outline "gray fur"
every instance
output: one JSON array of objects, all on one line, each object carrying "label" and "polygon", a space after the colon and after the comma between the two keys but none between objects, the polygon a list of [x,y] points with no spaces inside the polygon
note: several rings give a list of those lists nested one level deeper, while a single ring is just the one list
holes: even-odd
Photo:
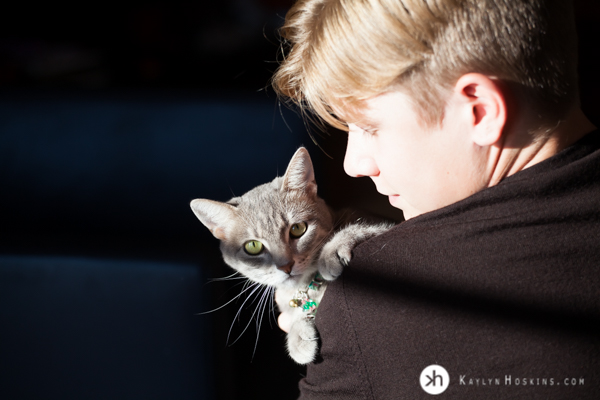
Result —
[{"label": "gray fur", "polygon": [[[359,243],[390,228],[391,224],[367,224],[363,222],[353,222],[340,229],[342,222],[317,194],[317,189],[311,160],[306,148],[300,148],[293,156],[283,177],[277,177],[271,182],[258,186],[239,197],[235,197],[224,203],[203,199],[196,199],[191,202],[191,208],[199,219],[221,242],[220,248],[224,259],[227,264],[254,282],[275,287],[279,298],[287,300],[284,304],[277,302],[281,312],[291,313],[292,323],[287,342],[289,355],[298,363],[305,364],[312,362],[318,353],[318,335],[312,319],[306,317],[300,308],[291,308],[287,302],[292,299],[297,289],[305,288],[318,270],[326,280],[331,281],[338,277],[351,258],[351,251]],[[250,255],[243,249],[247,241],[261,241],[264,250],[258,255]],[[293,225],[302,222],[307,224],[306,232],[298,238],[291,236],[290,229]],[[326,287],[325,282],[319,291],[309,290],[310,298],[320,302]],[[292,264],[290,274],[284,270]]]}]

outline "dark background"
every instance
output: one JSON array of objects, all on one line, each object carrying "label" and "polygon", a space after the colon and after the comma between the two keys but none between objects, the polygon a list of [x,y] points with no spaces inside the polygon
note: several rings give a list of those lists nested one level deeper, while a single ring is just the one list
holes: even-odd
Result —
[{"label": "dark background", "polygon": [[[198,293],[190,312],[200,312],[219,307],[240,292],[240,287],[228,282],[205,283],[211,278],[227,276],[231,272],[221,261],[217,242],[195,218],[187,205],[193,197],[209,197],[223,201],[281,173],[297,145],[305,144],[313,156],[321,195],[333,206],[360,206],[398,220],[401,214],[387,205],[386,199],[376,195],[369,179],[353,180],[343,174],[344,133],[312,131],[319,147],[308,137],[307,127],[297,115],[281,108],[268,83],[280,57],[277,33],[291,0],[225,0],[217,1],[121,1],[65,3],[12,2],[0,14],[0,137],[4,136],[0,150],[1,203],[0,254],[48,257],[74,256],[89,259],[187,263],[199,266]],[[225,344],[230,325],[235,339],[252,318],[253,305],[235,319],[240,301],[206,316],[194,316],[194,324],[210,328],[201,340],[210,350],[207,369],[197,369],[212,381],[217,399],[294,399],[297,394],[297,383],[304,369],[295,365],[284,353],[284,335],[266,315],[258,338],[253,324],[232,347]],[[599,72],[600,7],[596,1],[577,1],[577,20],[580,37],[580,78],[583,109],[596,125],[600,124]],[[46,126],[58,115],[69,120],[28,139],[13,129],[12,117],[26,115]],[[0,346],[0,389],[22,385],[7,360]],[[110,131],[93,131],[102,121],[113,114],[138,116],[136,121]],[[63,182],[73,170],[83,173],[87,167],[86,183],[64,188]],[[116,156],[95,162],[90,161],[86,148],[107,146],[100,154]],[[149,136],[157,138],[152,148],[144,147]],[[153,193],[145,208],[141,193]],[[97,366],[106,375],[116,365]],[[10,337],[6,330],[0,330],[0,340]],[[265,126],[264,134],[248,125]],[[55,371],[50,366],[45,373],[54,378]],[[136,282],[131,273],[122,282]],[[106,168],[114,166],[116,173],[107,175]],[[26,151],[13,143],[28,143]],[[199,162],[195,163],[193,153],[197,146]],[[112,335],[109,327],[97,335]],[[204,127],[185,133],[190,126]],[[125,398],[137,398],[133,391]],[[6,392],[5,399],[17,392]],[[152,122],[140,125],[139,119]]]},{"label": "dark background", "polygon": [[[281,25],[292,0],[225,0],[216,2],[200,1],[130,1],[84,2],[67,4],[62,2],[40,4],[26,1],[14,2],[4,7],[0,17],[0,87],[4,89],[38,89],[115,90],[165,90],[192,93],[212,91],[234,93],[268,90],[270,78],[280,56],[277,28]],[[598,36],[597,26],[600,5],[592,0],[575,0],[578,27],[580,35],[582,96],[584,107],[594,114],[598,101],[592,89],[597,87],[596,68],[598,64],[595,52]]]}]

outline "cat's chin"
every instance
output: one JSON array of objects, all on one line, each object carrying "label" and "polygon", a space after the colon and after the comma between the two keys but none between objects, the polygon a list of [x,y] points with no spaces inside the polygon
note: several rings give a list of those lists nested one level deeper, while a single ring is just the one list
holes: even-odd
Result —
[{"label": "cat's chin", "polygon": [[297,288],[305,286],[307,286],[310,281],[311,280],[304,275],[288,275],[278,286],[290,288]]}]

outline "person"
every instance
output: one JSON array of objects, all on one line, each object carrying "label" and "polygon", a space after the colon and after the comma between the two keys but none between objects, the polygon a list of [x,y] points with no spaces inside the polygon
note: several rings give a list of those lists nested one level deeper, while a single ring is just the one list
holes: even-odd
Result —
[{"label": "person", "polygon": [[[406,220],[389,231],[354,248],[352,260],[339,278],[329,285],[315,317],[321,343],[320,358],[308,366],[306,377],[300,381],[300,399],[417,399],[440,393],[440,398],[455,399],[600,399],[600,134],[581,111],[578,98],[576,35],[572,5],[565,0],[300,0],[288,11],[282,33],[286,54],[272,81],[278,94],[318,120],[349,132],[344,167],[349,176],[371,178],[382,195],[403,212]],[[282,316],[279,327],[287,329]]]}]

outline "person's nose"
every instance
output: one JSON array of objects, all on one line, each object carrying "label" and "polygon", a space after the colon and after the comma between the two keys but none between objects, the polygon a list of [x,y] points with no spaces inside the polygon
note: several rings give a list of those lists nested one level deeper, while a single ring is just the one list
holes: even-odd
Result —
[{"label": "person's nose", "polygon": [[368,138],[364,132],[351,129],[348,133],[348,140],[346,152],[344,160],[344,169],[347,174],[352,177],[371,176],[376,176],[380,174],[376,163],[370,154],[370,143],[367,143]]}]

